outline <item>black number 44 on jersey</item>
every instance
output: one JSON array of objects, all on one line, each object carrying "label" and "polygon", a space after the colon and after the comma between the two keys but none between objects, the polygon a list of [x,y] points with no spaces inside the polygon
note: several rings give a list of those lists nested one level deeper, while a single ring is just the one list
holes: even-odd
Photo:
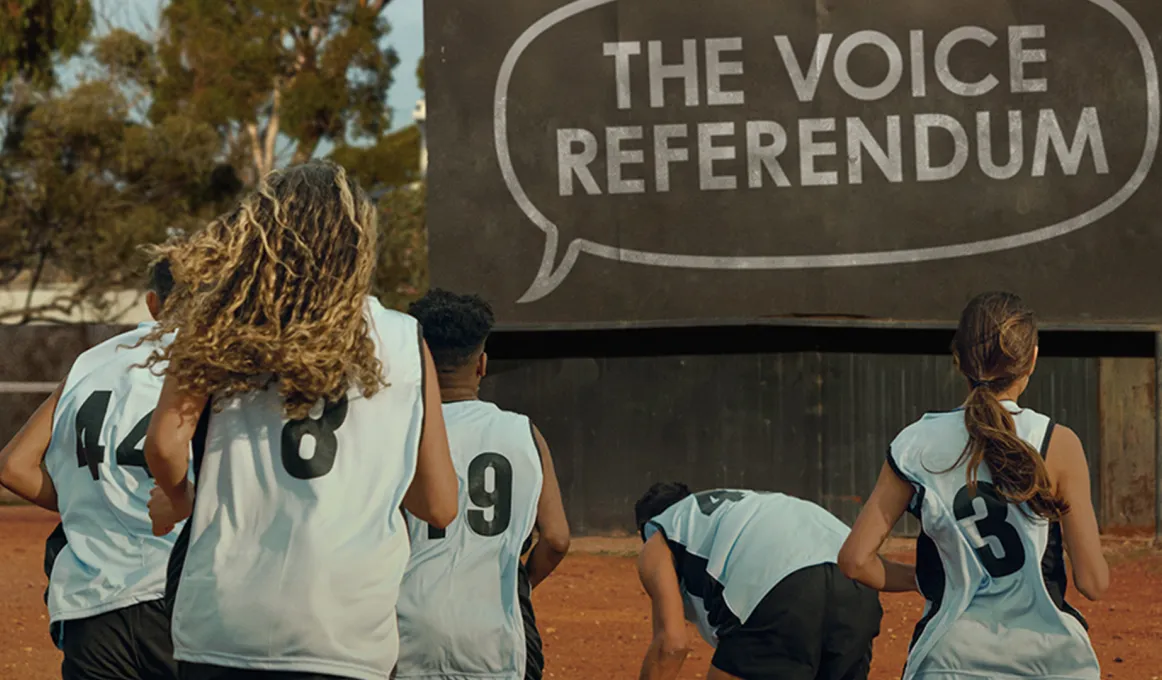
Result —
[{"label": "black number 44 on jersey", "polygon": [[[88,466],[93,480],[99,480],[99,466],[105,461],[105,446],[100,444],[100,435],[104,425],[112,392],[107,390],[92,392],[75,414],[76,452],[78,467]],[[151,410],[133,427],[125,438],[116,446],[115,455],[118,466],[140,467],[152,478],[144,457],[144,441],[153,411]]]},{"label": "black number 44 on jersey", "polygon": [[711,515],[724,503],[728,502],[733,503],[742,500],[745,496],[744,492],[728,490],[712,490],[696,493],[694,496],[702,513],[706,515]]}]

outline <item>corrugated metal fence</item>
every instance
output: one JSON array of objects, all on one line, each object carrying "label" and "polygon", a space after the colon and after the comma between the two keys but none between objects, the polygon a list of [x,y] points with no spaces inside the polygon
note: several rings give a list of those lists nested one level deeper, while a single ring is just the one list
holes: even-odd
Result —
[{"label": "corrugated metal fence", "polygon": [[[579,534],[632,530],[632,504],[653,481],[681,480],[697,488],[728,486],[777,490],[819,502],[850,524],[876,481],[889,444],[898,431],[927,411],[955,408],[965,396],[962,382],[946,356],[798,352],[775,354],[551,359],[491,362],[493,376],[481,393],[507,408],[529,414],[544,434],[552,450],[571,522]],[[1099,493],[1098,359],[1043,358],[1024,403],[1074,428],[1089,453],[1095,494]],[[899,529],[911,535],[919,529],[909,517]]]},{"label": "corrugated metal fence", "polygon": [[[785,351],[696,355],[494,360],[482,394],[506,408],[529,414],[547,438],[554,455],[572,525],[578,535],[632,531],[632,504],[652,481],[681,479],[695,487],[735,486],[784,491],[821,503],[850,523],[873,486],[889,444],[898,431],[926,411],[954,408],[963,397],[963,386],[946,355],[873,354],[832,351]],[[121,330],[112,326],[32,326],[1,328],[0,442],[12,436],[45,396],[43,390],[13,394],[13,383],[41,383],[62,380],[77,353]],[[1096,506],[1102,508],[1099,359],[1043,358],[1023,403],[1066,423],[1078,433],[1090,457]],[[917,528],[909,518],[899,529],[913,535]]]}]

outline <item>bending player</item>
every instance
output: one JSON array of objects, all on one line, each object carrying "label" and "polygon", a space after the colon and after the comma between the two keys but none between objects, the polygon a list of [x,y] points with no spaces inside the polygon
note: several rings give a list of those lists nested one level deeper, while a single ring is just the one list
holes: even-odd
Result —
[{"label": "bending player", "polygon": [[[170,679],[176,677],[169,623],[163,604],[167,563],[176,535],[153,537],[147,506],[152,485],[141,447],[162,386],[162,378],[140,366],[158,345],[142,341],[156,326],[146,322],[79,355],[67,377],[0,454],[0,482],[16,494],[44,508],[61,512],[61,525],[50,540],[48,606],[54,641],[63,650],[62,675],[63,680],[102,678]],[[174,283],[167,263],[163,259],[152,267],[146,302],[152,316],[157,320]]]},{"label": "bending player", "polygon": [[[1016,405],[1035,368],[1039,339],[1033,314],[1015,294],[987,293],[974,298],[963,311],[953,344],[954,361],[971,388],[964,405],[954,411],[927,414],[896,436],[875,487],[840,555],[845,574],[881,591],[917,576],[928,605],[914,632],[904,678],[972,679],[1072,678],[1097,680],[1101,673],[1081,615],[1065,601],[1067,578],[1062,543],[1068,547],[1077,588],[1091,600],[1102,597],[1109,579],[1091,498],[1088,465],[1077,435],[1046,416]],[[910,510],[922,521],[915,569],[877,558],[877,550],[904,511]]]},{"label": "bending player", "polygon": [[689,619],[715,651],[706,680],[864,680],[869,674],[873,639],[878,635],[882,612],[876,592],[845,577],[836,566],[838,552],[849,531],[847,526],[818,505],[782,494],[739,490],[711,490],[694,494],[682,483],[657,483],[635,505],[636,524],[645,543],[639,558],[639,575],[652,604],[654,636],[641,668],[641,680],[669,680],[676,678],[688,652],[685,623]]},{"label": "bending player", "polygon": [[[493,324],[493,312],[480,297],[432,290],[408,310],[419,320],[437,368],[444,414],[454,464],[460,481],[460,516],[442,531],[408,514],[413,553],[402,586],[398,609],[402,647],[397,678],[443,678],[486,677],[501,680],[541,679],[544,662],[529,593],[550,574],[567,553],[570,535],[552,459],[544,439],[526,416],[508,412],[478,398],[479,386],[488,366],[484,345]],[[535,526],[539,537],[525,565],[520,562]]]}]

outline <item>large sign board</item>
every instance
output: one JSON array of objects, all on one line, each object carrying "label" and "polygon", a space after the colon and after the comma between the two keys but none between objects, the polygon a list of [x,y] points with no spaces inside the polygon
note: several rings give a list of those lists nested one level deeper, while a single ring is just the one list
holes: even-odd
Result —
[{"label": "large sign board", "polygon": [[1155,0],[713,0],[443,0],[426,4],[431,269],[435,285],[483,293],[506,322],[565,326],[813,315],[925,321],[953,321],[963,303],[978,291],[1001,288],[1021,293],[1049,322],[1162,323],[1162,176],[1155,168],[1161,116],[1156,55],[1162,42],[1162,4]]}]

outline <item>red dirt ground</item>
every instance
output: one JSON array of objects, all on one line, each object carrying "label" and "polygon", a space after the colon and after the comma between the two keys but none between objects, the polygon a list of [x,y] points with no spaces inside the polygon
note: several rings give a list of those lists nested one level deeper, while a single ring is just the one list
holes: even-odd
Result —
[{"label": "red dirt ground", "polygon": [[[635,677],[650,636],[647,599],[638,583],[632,557],[615,554],[634,550],[634,540],[582,539],[559,569],[534,595],[539,626],[545,640],[548,679],[577,680]],[[1122,680],[1159,680],[1162,676],[1162,554],[1148,550],[1142,540],[1120,539],[1108,543],[1113,581],[1105,600],[1090,604],[1074,592],[1071,600],[1090,621],[1092,638],[1103,667],[1103,678]],[[55,523],[55,515],[28,507],[0,507],[0,582],[8,585],[0,604],[0,678],[7,680],[47,680],[59,677],[60,655],[49,642],[44,602],[43,542]],[[872,680],[899,678],[913,624],[920,614],[922,601],[917,595],[883,595],[885,613],[881,635],[876,641]],[[704,678],[711,650],[699,641],[682,671],[682,679]],[[584,551],[607,551],[596,555]]]}]

